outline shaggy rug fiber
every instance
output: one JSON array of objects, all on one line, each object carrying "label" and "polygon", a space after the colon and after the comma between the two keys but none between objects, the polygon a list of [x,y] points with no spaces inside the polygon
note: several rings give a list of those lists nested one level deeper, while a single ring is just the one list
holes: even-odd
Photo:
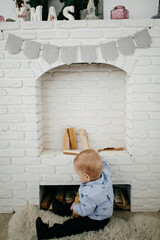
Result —
[{"label": "shaggy rug fiber", "polygon": [[[112,217],[110,222],[103,230],[87,232],[73,236],[61,238],[61,239],[66,240],[99,240],[160,240],[160,216],[150,216],[146,214],[140,214],[140,213],[130,217],[127,221],[120,217]],[[11,219],[9,223],[8,229],[8,233],[9,237],[8,240],[37,240],[36,236],[35,221],[38,216],[40,216],[44,222],[49,224],[51,227],[55,223],[62,223],[69,218],[67,217],[61,217],[52,213],[48,211],[41,210],[36,206],[26,206],[15,213]]]}]

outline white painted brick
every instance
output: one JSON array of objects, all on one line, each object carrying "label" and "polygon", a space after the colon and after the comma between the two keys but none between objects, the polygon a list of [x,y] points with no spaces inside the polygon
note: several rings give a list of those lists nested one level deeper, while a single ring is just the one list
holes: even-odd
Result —
[{"label": "white painted brick", "polygon": [[[17,106],[9,107],[9,113],[13,114],[33,114],[37,112],[38,114],[39,112],[39,111],[38,107],[33,105],[34,106],[26,105],[20,105],[22,106]],[[19,115],[17,115],[15,118],[15,122],[19,122],[20,122],[20,120],[18,121],[18,119],[23,118],[24,120],[23,116]],[[14,117],[15,115],[11,118],[13,118],[13,120],[9,122],[11,122],[13,121],[14,123]],[[13,115],[8,115],[11,116]],[[21,120],[22,123],[23,121]]]},{"label": "white painted brick", "polygon": [[68,31],[59,31],[51,30],[48,30],[44,31],[39,31],[37,34],[38,39],[68,39],[70,35],[70,32]]},{"label": "white painted brick", "polygon": [[[14,114],[16,115],[7,114],[9,115],[0,115],[0,122],[3,123],[7,122],[8,123],[13,123],[17,122],[20,123],[24,121],[24,116],[18,115]],[[17,113],[16,111],[15,113]]]},{"label": "white painted brick", "polygon": [[40,113],[38,114],[29,114],[25,115],[25,122],[28,123],[36,123],[42,120],[42,114]]},{"label": "white painted brick", "polygon": [[149,118],[149,114],[145,112],[135,112],[133,116],[133,119],[136,120],[147,120]]},{"label": "white painted brick", "polygon": [[126,172],[137,173],[138,172],[143,173],[148,171],[148,169],[149,171],[148,166],[143,166],[137,165],[139,166],[120,166],[119,168],[121,172]]},{"label": "white painted brick", "polygon": [[26,183],[21,183],[19,182],[15,184],[16,183],[11,182],[9,183],[0,183],[0,188],[2,189],[13,190],[11,189],[18,190],[25,189],[26,187]]},{"label": "white painted brick", "polygon": [[[0,171],[0,173],[5,174],[12,174],[10,173],[15,174],[24,173],[24,166],[1,166]],[[13,156],[14,158],[14,155]]]},{"label": "white painted brick", "polygon": [[0,78],[3,78],[4,76],[4,71],[0,70]]},{"label": "white painted brick", "polygon": [[20,174],[16,175],[18,174],[13,174],[12,177],[13,182],[40,182],[42,178],[40,175],[33,174],[27,173],[29,174],[24,173],[22,174]]},{"label": "white painted brick", "polygon": [[10,142],[10,147],[13,148],[20,149],[18,148],[24,149],[29,148],[33,149],[31,148],[36,148],[40,146],[38,145],[43,143],[42,142],[34,140],[30,141],[32,140],[25,140],[21,141],[23,140],[19,141],[17,140],[15,141],[16,140]]},{"label": "white painted brick", "polygon": [[160,65],[160,58],[156,57],[158,58],[152,58],[152,64],[158,66]]},{"label": "white painted brick", "polygon": [[146,94],[134,94],[133,97],[133,101],[136,102],[146,102],[150,100],[150,96]]},{"label": "white painted brick", "polygon": [[36,157],[28,158],[30,157],[24,157],[22,158],[12,158],[12,165],[37,165],[35,164],[39,165],[40,163],[40,159]]},{"label": "white painted brick", "polygon": [[41,165],[37,168],[37,165],[33,166],[35,165],[31,166],[27,166],[25,167],[26,171],[26,173],[33,173],[38,174],[36,173],[47,174],[54,174],[56,172],[56,168],[55,166],[51,166]]},{"label": "white painted brick", "polygon": [[23,104],[26,105],[39,104],[41,104],[41,98],[34,96],[30,96],[28,95],[27,97],[23,97]]},{"label": "white painted brick", "polygon": [[6,96],[7,95],[7,91],[3,89],[0,89],[0,96]]},{"label": "white painted brick", "polygon": [[49,184],[54,185],[58,183],[66,183],[64,184],[72,182],[72,176],[68,174],[64,174],[64,173],[62,174],[53,174],[55,175],[49,174],[43,175],[42,178],[41,184]]},{"label": "white painted brick", "polygon": [[71,33],[71,37],[74,39],[90,39],[94,38],[92,39],[102,38],[103,36],[103,32],[100,30],[92,30],[88,29],[90,30],[84,30],[78,31],[80,30],[75,30]]},{"label": "white painted brick", "polygon": [[22,98],[16,97],[12,97],[9,96],[5,97],[0,97],[0,105],[17,105],[22,104]]},{"label": "white painted brick", "polygon": [[141,66],[146,66],[151,65],[152,60],[149,58],[140,58],[140,60],[139,58],[136,64],[136,65]]},{"label": "white painted brick", "polygon": [[151,96],[151,101],[160,101],[160,95],[156,94],[152,95]]},{"label": "white painted brick", "polygon": [[5,57],[4,53],[0,52],[0,59],[4,59]]},{"label": "white painted brick", "polygon": [[149,137],[152,138],[156,138],[157,139],[158,138],[160,142],[160,130],[150,130],[149,133]]},{"label": "white painted brick", "polygon": [[[23,60],[21,59],[25,60],[28,58],[23,54],[25,53],[21,52],[17,54],[16,55],[17,60],[19,59]],[[5,56],[6,54],[6,59],[15,59],[15,55],[13,54],[9,54],[7,51],[6,53]]]},{"label": "white painted brick", "polygon": [[134,138],[143,139],[147,137],[148,133],[147,131],[143,130],[133,130],[132,133]]},{"label": "white painted brick", "polygon": [[127,19],[127,22],[126,20],[122,20],[122,27],[129,28],[144,28],[153,26],[153,19]]},{"label": "white painted brick", "polygon": [[9,198],[12,197],[12,191],[3,189],[0,189],[0,198],[3,199]]},{"label": "white painted brick", "polygon": [[[138,74],[147,75],[151,74],[149,75],[155,75],[160,74],[160,68],[156,66],[148,66],[144,67],[146,66],[140,67],[142,66],[135,66],[133,72],[133,74]],[[160,50],[159,53],[156,53],[160,55]]]},{"label": "white painted brick", "polygon": [[14,89],[10,88],[8,89],[8,93],[9,95],[20,96],[26,96],[24,95],[28,96],[32,95],[36,95],[36,89],[34,88],[28,87],[25,87],[21,88],[12,88]]},{"label": "white painted brick", "polygon": [[0,200],[0,205],[8,207],[6,206],[26,206],[27,204],[27,200],[22,199],[18,199],[14,198],[16,199],[6,199]]},{"label": "white painted brick", "polygon": [[75,103],[73,102],[78,103],[87,103],[85,102],[90,103],[92,103],[90,102],[95,103],[97,99],[96,96],[87,96],[89,97],[83,96],[78,96],[80,97],[74,96],[76,97],[70,97],[71,104],[72,102]]},{"label": "white painted brick", "polygon": [[[11,33],[26,40],[32,40],[33,38],[33,40],[37,38],[37,34],[36,31],[21,31],[23,30],[14,32]],[[5,38],[9,37],[8,36],[8,32],[6,33],[5,34]]]},{"label": "white painted brick", "polygon": [[149,120],[145,121],[134,121],[133,125],[134,123],[134,128],[137,129],[143,129],[141,130],[146,129],[154,130],[156,129],[160,129],[160,122],[157,120]]},{"label": "white painted brick", "polygon": [[21,80],[12,79],[8,80],[9,79],[2,79],[4,80],[0,80],[0,87],[5,87],[7,88],[10,87],[12,88],[17,87],[15,88],[20,87],[22,86]]},{"label": "white painted brick", "polygon": [[149,149],[145,148],[141,148],[135,147],[137,148],[133,147],[133,155],[136,156],[147,156],[151,153]]},{"label": "white painted brick", "polygon": [[18,22],[4,22],[2,23],[1,24],[1,29],[4,30],[8,30],[19,29],[20,27],[20,23]]},{"label": "white painted brick", "polygon": [[23,86],[28,87],[32,87],[37,86],[38,82],[37,84],[38,80],[37,82],[36,78],[32,78],[26,79],[23,78]]},{"label": "white painted brick", "polygon": [[9,108],[5,107],[0,106],[0,114],[4,114],[8,113],[8,109]]},{"label": "white painted brick", "polygon": [[4,36],[3,32],[0,32],[0,40],[3,40]]},{"label": "white painted brick", "polygon": [[24,78],[22,77],[27,78],[31,78],[35,77],[35,75],[33,71],[29,70],[25,70],[25,69],[22,70],[20,69],[16,70],[5,70],[5,77],[10,78]]},{"label": "white painted brick", "polygon": [[151,28],[149,32],[152,38],[153,37],[160,37],[160,29],[158,28]]},{"label": "white painted brick", "polygon": [[[0,145],[1,149],[5,149],[9,147],[10,143],[9,145],[9,141],[4,140],[0,140]],[[0,137],[1,139],[1,135],[0,133]],[[1,163],[1,159],[0,161]]]},{"label": "white painted brick", "polygon": [[125,96],[121,94],[107,94],[107,96],[100,96],[99,99],[100,101],[105,102],[121,102],[125,101]]},{"label": "white painted brick", "polygon": [[8,151],[4,150],[0,150],[0,156],[3,157],[21,157],[25,156],[25,151],[23,150],[18,149],[20,150],[10,149],[6,150]]},{"label": "white painted brick", "polygon": [[148,93],[159,93],[160,91],[160,85],[156,84],[151,84],[153,85],[147,84],[149,85],[135,85],[134,88],[135,92],[138,93],[143,93],[141,94]]},{"label": "white painted brick", "polygon": [[19,124],[15,123],[13,123],[9,125],[11,131],[39,131],[37,130],[41,129],[41,123],[23,123]]},{"label": "white painted brick", "polygon": [[145,74],[145,76],[141,75],[135,75],[133,80],[134,82],[134,84],[144,84],[142,85],[150,83],[150,79],[151,77],[150,76],[146,76]]},{"label": "white painted brick", "polygon": [[26,132],[25,134],[25,138],[31,140],[38,139],[42,136],[43,132],[40,130],[41,131],[36,132],[38,131]]},{"label": "white painted brick", "polygon": [[160,84],[160,76],[159,75],[157,76],[152,76],[151,81],[151,82],[157,84],[155,83]]},{"label": "white painted brick", "polygon": [[25,199],[27,200],[31,198],[31,199],[34,198],[38,198],[39,196],[39,191],[35,191],[34,189],[34,191],[26,189],[27,190],[14,190],[13,193],[13,200],[14,198],[19,199]]},{"label": "white painted brick", "polygon": [[53,22],[51,21],[35,21],[37,22],[32,21],[29,21],[25,22],[21,22],[20,25],[21,23],[21,28],[26,30],[31,29],[31,30],[34,29],[44,29],[53,28]]},{"label": "white painted brick", "polygon": [[3,69],[9,69],[20,68],[20,62],[15,60],[14,61],[4,60],[6,61],[2,60],[4,61],[0,61],[0,68]]},{"label": "white painted brick", "polygon": [[109,104],[101,103],[96,103],[94,104],[86,104],[83,106],[84,110],[89,110],[102,111],[100,110],[105,111],[108,109],[109,109]]},{"label": "white painted brick", "polygon": [[133,141],[134,145],[140,147],[160,147],[160,143],[159,139],[146,139],[148,138],[144,139],[136,139],[136,137]]},{"label": "white painted brick", "polygon": [[10,163],[10,158],[0,158],[0,163],[1,167],[3,165],[9,165]]},{"label": "white painted brick", "polygon": [[43,157],[41,157],[42,163],[43,164],[56,166],[61,165],[70,165],[72,168],[71,163],[72,165],[72,160],[70,159],[65,159],[65,162],[64,159],[55,157],[51,158]]},{"label": "white painted brick", "polygon": [[11,180],[12,176],[8,174],[1,174],[0,177],[0,182],[9,182]]},{"label": "white painted brick", "polygon": [[96,21],[88,20],[87,23],[88,27],[91,28],[103,28],[101,29],[106,28],[119,28],[121,25],[121,21],[117,21],[107,20],[108,21],[104,20],[100,20]]},{"label": "white painted brick", "polygon": [[52,97],[44,97],[42,98],[42,102],[47,103],[64,103],[68,102],[69,98],[67,97],[62,96],[64,97],[61,96],[54,96]]},{"label": "white painted brick", "polygon": [[150,166],[150,170],[151,172],[155,172],[160,173],[160,168],[158,164],[155,164]]},{"label": "white painted brick", "polygon": [[61,88],[63,89],[58,88],[60,89],[56,89],[54,90],[55,94],[56,95],[60,95],[58,96],[63,95],[61,96],[66,95],[72,96],[75,95],[79,95],[81,91],[80,89],[67,89]]},{"label": "white painted brick", "polygon": [[111,29],[104,30],[104,37],[107,38],[119,38],[123,36],[123,37],[127,37],[127,36],[135,34],[136,31],[133,29],[126,29],[128,28],[124,29],[116,29],[116,30],[111,28]]},{"label": "white painted brick", "polygon": [[[144,164],[150,163],[151,165],[152,163],[155,164],[153,163],[158,164],[159,162],[159,158],[157,157],[148,157],[150,158],[144,157],[146,158],[140,157],[136,157],[135,159],[135,163]],[[154,180],[154,178],[153,174],[151,174],[153,178],[154,181],[156,178],[157,180],[157,175]]]}]

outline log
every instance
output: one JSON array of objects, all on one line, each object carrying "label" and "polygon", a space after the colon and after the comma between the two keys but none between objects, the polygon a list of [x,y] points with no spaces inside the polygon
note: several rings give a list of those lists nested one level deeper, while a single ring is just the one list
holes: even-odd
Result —
[{"label": "log", "polygon": [[63,150],[69,150],[70,148],[70,142],[68,130],[67,128],[64,129],[63,142]]},{"label": "log", "polygon": [[99,152],[104,151],[123,151],[125,149],[122,147],[120,148],[108,148],[100,149],[96,150]]},{"label": "log", "polygon": [[66,154],[73,155],[77,155],[81,152],[78,150],[64,150],[63,153]]},{"label": "log", "polygon": [[77,143],[76,139],[75,128],[69,128],[69,136],[71,147],[72,151],[73,150],[77,149]]},{"label": "log", "polygon": [[85,150],[91,148],[89,146],[88,139],[85,129],[80,129],[79,132],[80,137],[82,145],[82,149]]},{"label": "log", "polygon": [[40,205],[41,209],[43,209],[48,210],[49,206],[50,206],[51,202],[52,195],[50,193],[48,194],[47,194],[43,200]]}]

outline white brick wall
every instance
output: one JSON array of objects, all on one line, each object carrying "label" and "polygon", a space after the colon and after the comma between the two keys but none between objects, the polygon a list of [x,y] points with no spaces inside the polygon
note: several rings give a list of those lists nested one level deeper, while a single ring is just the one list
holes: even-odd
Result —
[{"label": "white brick wall", "polygon": [[[96,149],[112,145],[117,146],[125,146],[128,151],[120,152],[102,152],[103,156],[107,159],[111,167],[114,184],[131,184],[131,211],[160,211],[160,204],[160,106],[160,27],[159,20],[148,19],[136,20],[131,20],[117,21],[107,20],[91,21],[74,21],[7,23],[0,23],[0,29],[4,30],[0,35],[0,167],[0,212],[11,212],[27,204],[39,204],[39,185],[79,184],[79,180],[73,169],[72,162],[74,156],[63,155],[60,150],[62,145],[62,129],[66,127],[75,126],[77,130],[82,127],[86,128],[91,146]],[[91,65],[81,64],[78,56],[77,64],[69,66],[64,66],[60,59],[52,64],[48,64],[40,57],[35,60],[27,59],[23,53],[24,43],[19,54],[10,54],[5,50],[5,46],[8,34],[12,33],[25,39],[32,39],[38,42],[56,44],[60,46],[97,45],[129,35],[148,27],[152,40],[151,48],[143,49],[136,49],[134,55],[126,57],[120,54],[117,59],[106,64],[97,47],[98,57],[96,63]],[[80,148],[79,138],[78,143]]]}]

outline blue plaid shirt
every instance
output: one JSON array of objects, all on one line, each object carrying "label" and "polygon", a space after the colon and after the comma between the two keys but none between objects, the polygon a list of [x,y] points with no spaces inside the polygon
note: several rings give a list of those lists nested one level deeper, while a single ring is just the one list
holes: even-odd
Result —
[{"label": "blue plaid shirt", "polygon": [[103,164],[103,169],[101,178],[95,181],[91,181],[86,183],[82,183],[78,191],[79,191],[79,199],[80,203],[76,203],[73,207],[73,209],[78,215],[83,217],[87,216],[92,219],[97,220],[102,220],[111,217],[111,216],[113,212],[113,192],[112,181],[111,177],[110,168],[106,161],[101,157]]}]

